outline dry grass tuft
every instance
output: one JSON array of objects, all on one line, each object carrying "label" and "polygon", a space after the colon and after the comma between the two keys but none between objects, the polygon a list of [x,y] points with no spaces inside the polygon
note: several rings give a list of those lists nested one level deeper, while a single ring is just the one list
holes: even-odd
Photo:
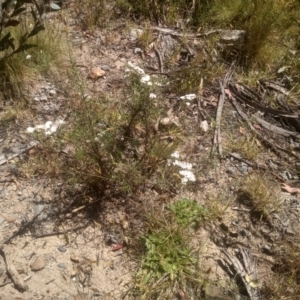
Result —
[{"label": "dry grass tuft", "polygon": [[279,210],[282,204],[282,200],[280,198],[280,189],[277,184],[264,177],[260,174],[256,173],[257,174],[252,174],[245,178],[245,180],[241,183],[241,187],[239,193],[238,200],[247,206],[251,208],[253,213],[256,214],[261,218],[268,218],[270,215],[272,213]]}]

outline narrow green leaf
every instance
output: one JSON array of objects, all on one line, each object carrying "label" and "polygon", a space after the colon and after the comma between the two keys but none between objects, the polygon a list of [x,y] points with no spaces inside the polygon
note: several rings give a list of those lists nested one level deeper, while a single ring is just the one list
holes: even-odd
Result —
[{"label": "narrow green leaf", "polygon": [[16,20],[10,20],[4,24],[4,28],[11,27],[15,27],[20,24],[20,21]]},{"label": "narrow green leaf", "polygon": [[34,36],[40,32],[40,31],[45,30],[45,29],[44,25],[40,24],[38,25],[36,25],[30,33],[29,32],[28,38]]},{"label": "narrow green leaf", "polygon": [[28,33],[25,33],[20,39],[20,45],[24,44],[28,38]]},{"label": "narrow green leaf", "polygon": [[0,41],[0,51],[3,51],[9,49],[10,46],[13,50],[15,49],[13,41],[15,40],[11,37],[11,33],[10,32],[6,34]]},{"label": "narrow green leaf", "polygon": [[19,15],[23,12],[27,10],[26,9],[25,7],[21,7],[17,9],[15,7],[15,9],[12,14],[11,17],[11,18]]},{"label": "narrow green leaf", "polygon": [[32,44],[24,44],[26,45],[22,45],[13,52],[15,54],[20,52],[31,48],[36,47],[36,45]]},{"label": "narrow green leaf", "polygon": [[35,22],[39,21],[38,20],[36,13],[32,7],[31,8],[31,14]]}]

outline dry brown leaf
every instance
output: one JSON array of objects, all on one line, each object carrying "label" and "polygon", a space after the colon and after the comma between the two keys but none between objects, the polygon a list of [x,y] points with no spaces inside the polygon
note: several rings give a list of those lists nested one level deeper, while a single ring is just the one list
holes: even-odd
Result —
[{"label": "dry brown leaf", "polygon": [[89,75],[89,79],[90,78],[95,80],[105,75],[105,71],[103,70],[99,67],[95,67],[91,68]]},{"label": "dry brown leaf", "polygon": [[257,124],[253,124],[253,127],[258,130],[262,130],[262,127],[261,126]]},{"label": "dry brown leaf", "polygon": [[178,293],[180,296],[182,300],[187,300],[187,299],[183,290],[181,288],[180,290],[179,288]]},{"label": "dry brown leaf", "polygon": [[262,146],[261,142],[257,139],[255,139],[256,144],[258,147],[262,147]]},{"label": "dry brown leaf", "polygon": [[79,263],[80,262],[80,258],[77,256],[72,256],[71,255],[70,260],[75,263]]},{"label": "dry brown leaf", "polygon": [[228,98],[231,99],[232,95],[229,89],[224,89],[224,91]]},{"label": "dry brown leaf", "polygon": [[293,194],[300,193],[300,188],[292,187],[287,184],[283,183],[282,184],[282,189],[288,192],[288,193]]},{"label": "dry brown leaf", "polygon": [[242,127],[240,127],[239,130],[240,133],[244,135],[246,134],[246,129]]}]

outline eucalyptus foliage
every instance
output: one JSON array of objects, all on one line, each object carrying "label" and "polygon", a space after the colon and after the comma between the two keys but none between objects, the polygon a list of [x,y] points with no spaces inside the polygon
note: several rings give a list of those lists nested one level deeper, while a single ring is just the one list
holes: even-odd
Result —
[{"label": "eucalyptus foliage", "polygon": [[[7,0],[3,1],[0,1],[1,5],[0,6],[0,62],[8,58],[13,56],[18,53],[36,46],[32,43],[28,43],[28,39],[36,35],[41,31],[45,29],[43,24],[42,17],[45,12],[47,6],[57,11],[60,7],[56,4],[52,2],[48,4],[44,2],[40,3],[35,0]],[[15,27],[20,25],[28,15],[32,17],[33,23],[31,27],[17,40],[13,36],[11,30],[12,27]]]}]

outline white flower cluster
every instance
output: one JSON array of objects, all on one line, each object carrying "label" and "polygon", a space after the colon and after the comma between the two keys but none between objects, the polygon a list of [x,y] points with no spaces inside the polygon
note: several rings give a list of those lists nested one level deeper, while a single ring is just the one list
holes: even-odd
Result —
[{"label": "white flower cluster", "polygon": [[[178,166],[182,169],[178,171],[180,172],[178,173],[182,176],[181,180],[182,184],[186,184],[189,181],[196,181],[196,179],[194,174],[192,171],[192,167],[193,167],[191,163],[184,162],[176,159],[174,160],[169,160],[168,163],[169,165],[172,164],[175,166]],[[180,158],[180,155],[178,151],[175,151],[171,156],[174,158]]]},{"label": "white flower cluster", "polygon": [[37,130],[44,130],[46,135],[50,135],[57,131],[58,127],[62,124],[65,123],[64,121],[59,119],[53,122],[52,121],[48,121],[44,124],[42,125],[38,125],[34,127],[28,127],[26,131],[29,133],[32,133]]}]

